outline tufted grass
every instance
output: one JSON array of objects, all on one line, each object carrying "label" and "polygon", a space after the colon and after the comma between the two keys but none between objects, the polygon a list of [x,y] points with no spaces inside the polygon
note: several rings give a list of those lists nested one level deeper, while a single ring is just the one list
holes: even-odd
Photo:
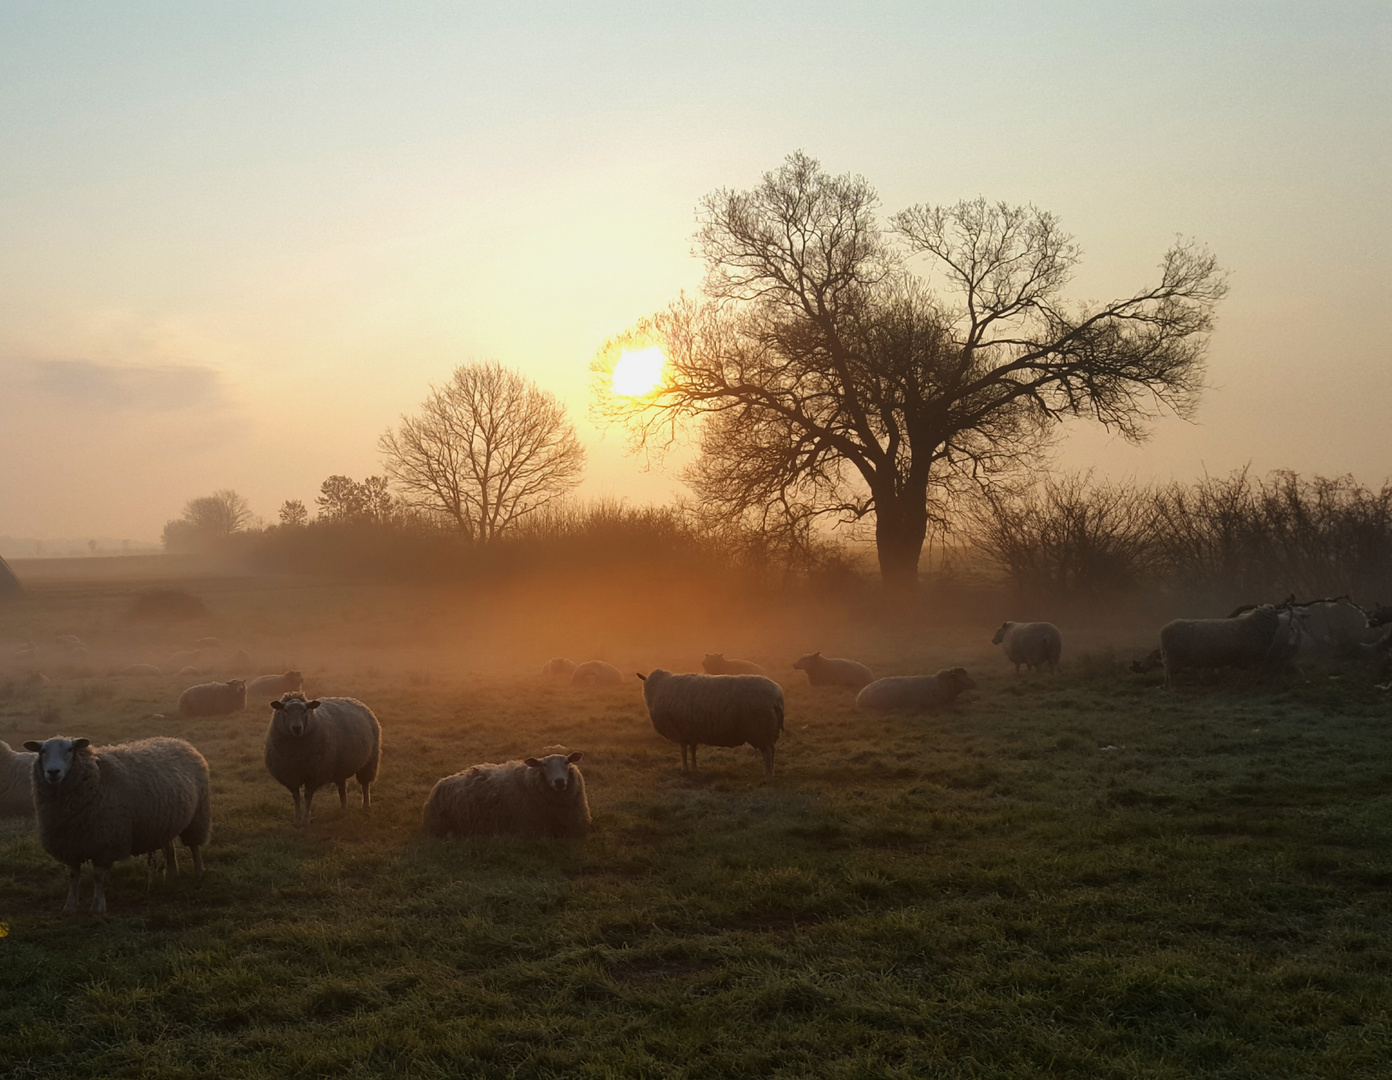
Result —
[{"label": "tufted grass", "polygon": [[[61,732],[108,740],[171,732],[191,739],[211,763],[215,812],[206,875],[148,883],[143,859],[119,864],[108,882],[109,916],[60,918],[66,875],[19,822],[0,829],[0,1075],[85,1077],[462,1076],[491,1077],[1380,1077],[1392,1056],[1392,785],[1388,699],[1358,674],[1269,685],[1239,676],[1192,683],[1170,694],[1123,670],[1126,649],[1067,653],[1061,676],[1016,679],[987,641],[994,626],[810,631],[807,613],[770,613],[684,627],[673,608],[626,636],[594,615],[598,645],[584,656],[584,614],[509,623],[505,605],[360,588],[263,582],[204,584],[225,654],[245,644],[267,671],[302,666],[312,693],[348,692],[374,705],[385,729],[383,774],[370,817],[322,792],[308,830],[292,828],[290,797],[263,773],[263,713],[188,721],[169,715],[177,680],[58,679],[45,691],[10,682],[0,701],[0,737],[12,743]],[[784,669],[789,724],[771,784],[752,749],[702,749],[702,773],[683,778],[678,750],[651,733],[637,688],[578,694],[530,675],[553,652],[669,667],[733,640],[726,653],[785,663],[824,640],[890,674],[965,662],[981,687],[937,716],[861,716],[838,691],[813,691]],[[588,842],[436,841],[419,835],[419,809],[433,780],[470,763],[532,753],[553,742],[581,750],[596,825]],[[0,612],[0,645],[74,630],[114,666],[174,652],[180,631],[124,624],[128,594],[96,585],[47,589]],[[512,651],[483,652],[491,635]]]}]

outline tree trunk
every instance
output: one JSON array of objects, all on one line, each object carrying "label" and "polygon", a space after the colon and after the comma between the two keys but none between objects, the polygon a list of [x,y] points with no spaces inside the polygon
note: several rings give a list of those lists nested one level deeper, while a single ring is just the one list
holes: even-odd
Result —
[{"label": "tree trunk", "polygon": [[926,491],[915,500],[898,494],[886,498],[876,497],[876,546],[883,584],[887,591],[910,594],[918,588],[918,566],[927,530]]}]

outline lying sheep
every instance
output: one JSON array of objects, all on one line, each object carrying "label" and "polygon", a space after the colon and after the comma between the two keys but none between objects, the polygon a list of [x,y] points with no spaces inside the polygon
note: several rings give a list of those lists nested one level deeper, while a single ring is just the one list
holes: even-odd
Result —
[{"label": "lying sheep", "polygon": [[1016,622],[1006,621],[996,632],[992,639],[992,644],[1001,645],[1008,660],[1015,665],[1015,671],[1018,676],[1022,664],[1032,671],[1037,668],[1047,666],[1051,672],[1056,672],[1061,651],[1061,635],[1056,626],[1048,622]]},{"label": "lying sheep", "polygon": [[208,683],[195,685],[184,690],[178,699],[178,710],[181,715],[189,717],[225,715],[241,711],[246,706],[247,690],[244,680],[236,679],[225,683]]},{"label": "lying sheep", "polygon": [[571,685],[591,687],[618,685],[623,684],[623,677],[618,668],[604,661],[592,660],[578,665],[571,674]]},{"label": "lying sheep", "polygon": [[14,751],[5,741],[0,741],[0,817],[33,817],[34,805],[32,791],[32,775],[37,753]]},{"label": "lying sheep", "polygon": [[557,837],[583,839],[592,823],[583,776],[575,763],[584,756],[578,751],[497,764],[484,763],[439,780],[432,789],[423,810],[424,830],[436,836],[512,835],[537,838]]},{"label": "lying sheep", "polygon": [[[337,785],[341,809],[347,808],[346,779],[355,776],[361,787],[363,809],[370,809],[370,786],[378,777],[381,747],[380,722],[366,705],[352,698],[329,698],[307,701],[301,693],[286,693],[281,700],[270,703],[273,713],[265,744],[265,764],[272,777],[290,790],[294,799],[296,825],[310,824],[312,799],[318,788],[331,783]],[[303,811],[300,789],[304,789]]]},{"label": "lying sheep", "polygon": [[1268,671],[1279,671],[1290,663],[1298,651],[1302,636],[1299,620],[1293,617],[1291,610],[1262,605],[1226,619],[1176,619],[1165,625],[1160,632],[1160,649],[1141,661],[1132,664],[1132,671],[1147,672],[1159,662],[1165,669],[1164,687],[1172,687],[1180,670],[1197,668],[1253,667]]},{"label": "lying sheep", "polygon": [[663,669],[655,669],[646,676],[641,675],[644,698],[653,727],[659,735],[682,746],[682,771],[687,772],[687,753],[690,748],[691,772],[696,770],[696,749],[699,744],[734,747],[747,743],[761,752],[767,777],[772,778],[775,744],[784,728],[784,698],[781,686],[766,677],[754,675],[675,674]]},{"label": "lying sheep", "polygon": [[163,850],[167,873],[178,874],[173,840],[180,838],[192,853],[195,874],[203,872],[200,848],[208,842],[210,827],[209,776],[205,759],[193,746],[181,739],[158,737],[120,745],[91,748],[89,740],[58,737],[41,742],[25,742],[25,748],[36,752],[32,779],[40,842],[47,853],[70,867],[70,884],[63,914],[76,912],[81,865],[92,861],[95,884],[91,912],[105,913],[104,878],[114,861]]},{"label": "lying sheep", "polygon": [[157,677],[161,675],[161,669],[154,665],[148,664],[131,664],[120,670],[120,674],[124,676],[135,677]]},{"label": "lying sheep", "polygon": [[573,661],[563,657],[551,658],[541,669],[541,675],[548,677],[570,679],[579,666]]},{"label": "lying sheep", "polygon": [[826,658],[818,651],[801,657],[793,665],[793,669],[806,671],[809,685],[816,686],[838,686],[858,690],[875,679],[869,668],[853,660],[842,658]]},{"label": "lying sheep", "polygon": [[899,709],[912,710],[934,709],[951,703],[959,694],[976,686],[963,667],[941,670],[932,676],[902,676],[882,678],[867,685],[856,697],[857,708],[882,711]]},{"label": "lying sheep", "polygon": [[289,670],[282,674],[263,675],[251,681],[247,686],[246,695],[248,700],[254,703],[279,699],[286,693],[303,691],[303,674],[297,670]]},{"label": "lying sheep", "polygon": [[705,654],[702,663],[703,670],[709,675],[736,675],[741,674],[767,676],[766,669],[756,663],[741,659],[726,659],[722,653]]}]

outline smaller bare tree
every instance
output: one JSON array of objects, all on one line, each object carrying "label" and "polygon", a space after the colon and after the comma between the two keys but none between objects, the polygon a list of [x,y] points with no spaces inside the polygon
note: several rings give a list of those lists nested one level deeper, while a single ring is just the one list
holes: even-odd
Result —
[{"label": "smaller bare tree", "polygon": [[459,366],[445,385],[433,388],[416,417],[402,416],[400,427],[384,433],[379,441],[388,474],[405,506],[444,518],[473,539],[489,543],[532,513],[566,495],[580,482],[585,454],[561,402],[524,377],[495,363],[472,363]]},{"label": "smaller bare tree", "polygon": [[308,520],[308,511],[303,501],[296,499],[284,501],[279,511],[279,522],[282,527],[299,527],[305,525]]}]

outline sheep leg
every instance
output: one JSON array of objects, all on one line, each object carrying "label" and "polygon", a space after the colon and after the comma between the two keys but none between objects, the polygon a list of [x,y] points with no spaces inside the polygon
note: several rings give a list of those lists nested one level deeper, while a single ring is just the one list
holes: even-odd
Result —
[{"label": "sheep leg", "polygon": [[76,914],[78,904],[78,891],[81,869],[81,863],[70,865],[70,878],[68,895],[62,911],[64,915]]},{"label": "sheep leg", "polygon": [[775,747],[771,746],[759,748],[763,757],[766,776],[769,780],[773,778],[773,766]]},{"label": "sheep leg", "polygon": [[371,796],[370,791],[371,785],[371,781],[365,781],[358,779],[362,790],[362,806],[365,811],[370,811],[371,801]]},{"label": "sheep leg", "polygon": [[311,813],[311,805],[315,789],[311,789],[309,785],[305,785],[304,814],[302,824],[306,826],[310,823]]},{"label": "sheep leg", "polygon": [[107,909],[104,893],[104,879],[110,866],[103,867],[94,863],[94,892],[92,904],[90,909],[92,914],[105,914]]},{"label": "sheep leg", "polygon": [[683,774],[688,773],[688,744],[681,742],[682,770]]},{"label": "sheep leg", "polygon": [[177,877],[179,873],[175,848],[172,840],[164,846],[165,870],[165,877]]},{"label": "sheep leg", "polygon": [[194,873],[200,877],[203,872],[203,866],[200,847],[196,845],[189,845],[192,856]]},{"label": "sheep leg", "polygon": [[336,781],[336,784],[340,799],[340,809],[346,811],[347,797],[346,778]]},{"label": "sheep leg", "polygon": [[292,789],[292,794],[294,801],[294,823],[298,825],[302,824],[302,803],[299,787]]}]

